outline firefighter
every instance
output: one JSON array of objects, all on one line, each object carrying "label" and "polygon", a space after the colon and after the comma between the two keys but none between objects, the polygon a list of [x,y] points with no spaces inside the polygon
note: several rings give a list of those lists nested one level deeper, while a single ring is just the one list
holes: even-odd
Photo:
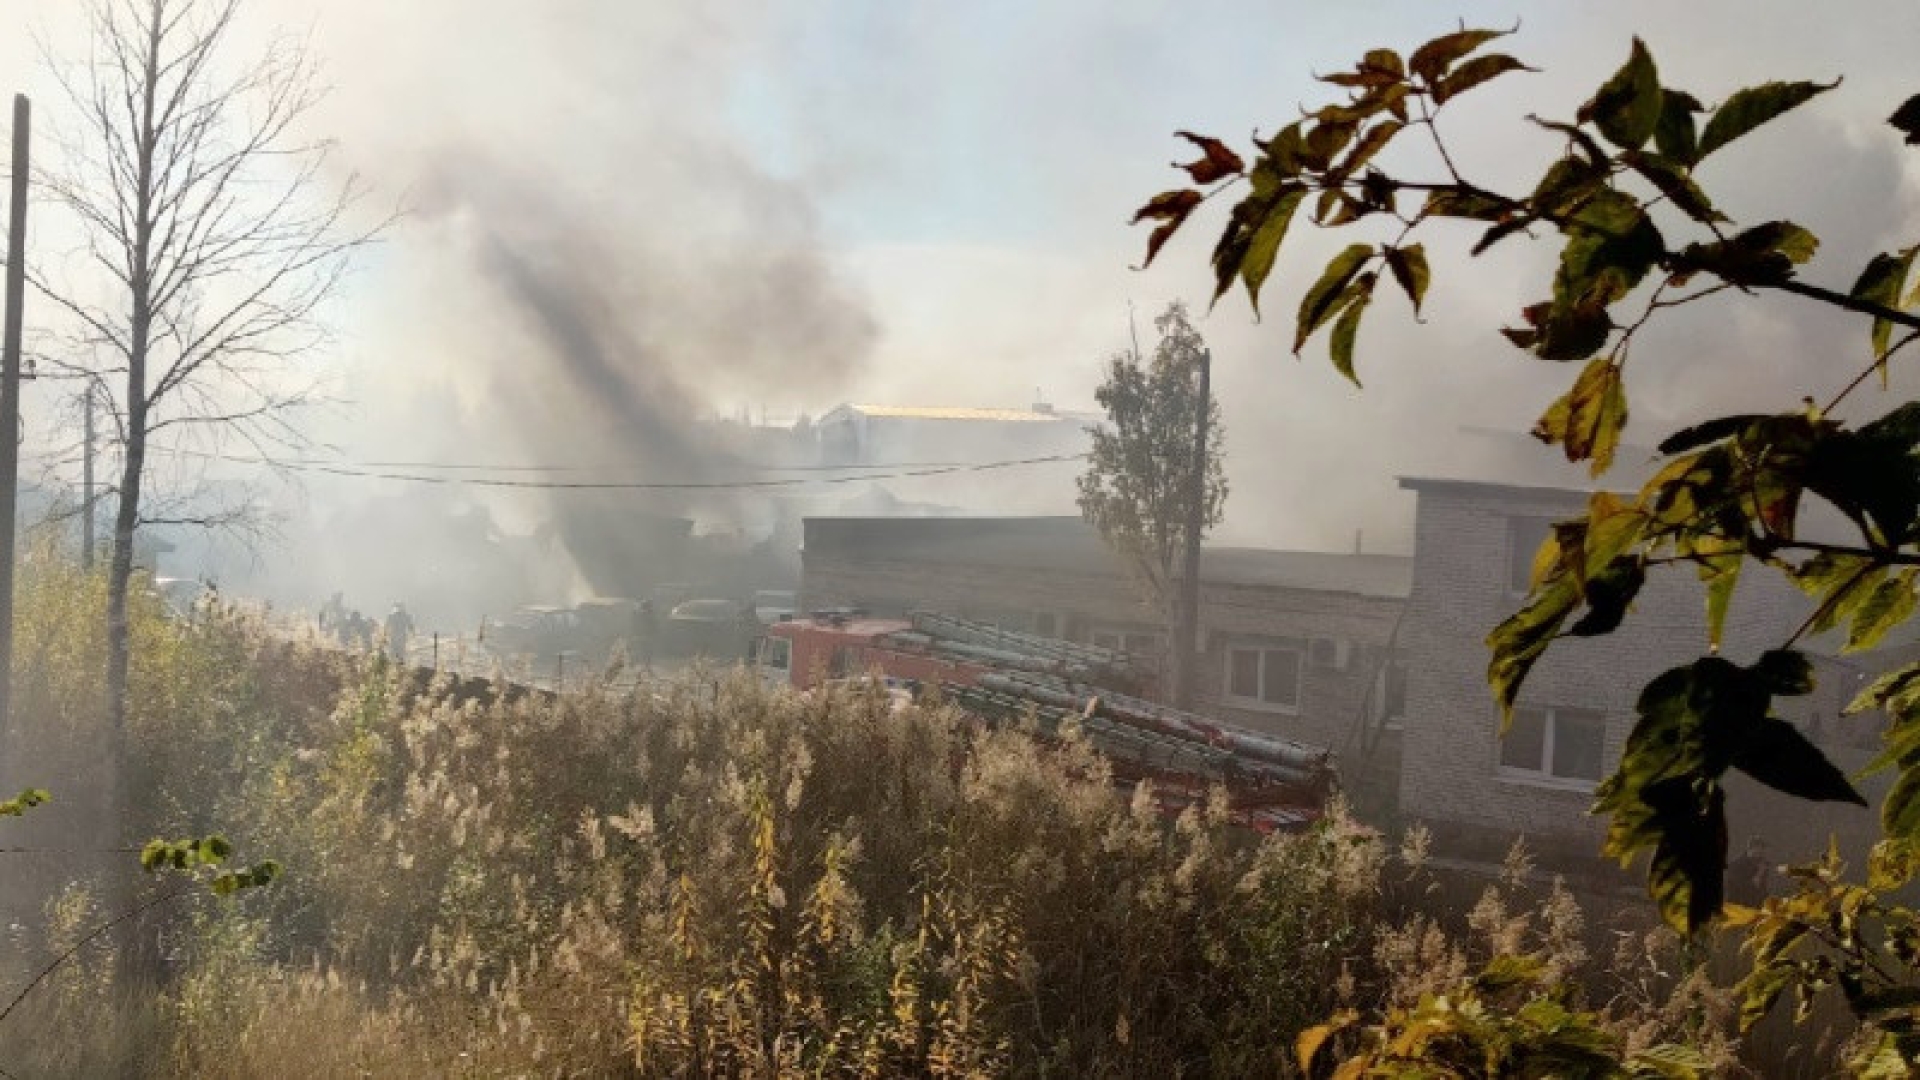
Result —
[{"label": "firefighter", "polygon": [[408,640],[414,628],[413,622],[403,603],[395,602],[389,612],[384,623],[384,631],[390,656],[397,662],[405,660]]},{"label": "firefighter", "polygon": [[319,612],[318,627],[323,634],[333,633],[337,635],[347,615],[342,592],[336,591]]},{"label": "firefighter", "polygon": [[755,646],[763,629],[753,604],[742,602],[736,614],[736,632],[739,639],[740,653],[733,659],[743,659],[749,664],[753,663]]},{"label": "firefighter", "polygon": [[634,611],[630,646],[631,658],[646,670],[651,672],[658,628],[653,605],[650,600],[642,600]]}]

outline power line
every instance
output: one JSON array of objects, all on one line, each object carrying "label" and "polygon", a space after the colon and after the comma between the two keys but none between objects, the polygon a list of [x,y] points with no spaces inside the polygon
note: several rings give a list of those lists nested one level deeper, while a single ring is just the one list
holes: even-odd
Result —
[{"label": "power line", "polygon": [[[245,464],[262,465],[333,476],[441,485],[540,490],[734,490],[779,488],[821,484],[842,484],[1004,470],[1035,465],[1085,460],[1086,454],[1055,455],[974,463],[940,463],[914,467],[896,467],[890,472],[865,472],[847,475],[725,481],[574,481],[506,479],[494,477],[449,476],[387,471],[383,468],[363,468],[304,459],[285,461],[154,446],[158,452]],[[856,466],[871,469],[891,466]]]},{"label": "power line", "polygon": [[[431,470],[515,473],[588,473],[632,468],[631,463],[577,464],[499,464],[416,461],[362,461],[328,458],[279,458],[239,457],[168,448],[153,448],[171,453],[210,457],[234,462],[293,467],[330,467],[360,469],[427,469]],[[892,469],[957,468],[991,463],[934,460],[832,465],[778,465],[747,463],[732,463],[759,472],[855,472]]]}]

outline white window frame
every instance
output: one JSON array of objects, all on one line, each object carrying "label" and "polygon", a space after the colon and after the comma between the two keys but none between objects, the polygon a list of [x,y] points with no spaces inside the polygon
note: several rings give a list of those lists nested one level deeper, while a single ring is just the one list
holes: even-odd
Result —
[{"label": "white window frame", "polygon": [[[1390,660],[1381,665],[1374,685],[1375,715],[1381,729],[1387,731],[1404,731],[1406,723],[1405,707],[1407,695],[1406,684],[1410,674],[1407,664]],[[1396,716],[1388,713],[1388,694],[1389,674],[1397,668],[1400,672],[1403,685],[1402,700],[1402,712]]]},{"label": "white window frame", "polygon": [[[1503,587],[1510,596],[1525,596],[1530,592],[1531,565],[1541,545],[1552,532],[1556,519],[1542,515],[1516,515],[1506,518],[1506,538],[1507,558],[1503,568]],[[1537,541],[1524,552],[1528,572],[1525,579],[1516,581],[1516,571],[1523,553],[1519,550],[1518,535],[1522,523],[1545,526],[1545,530]]]},{"label": "white window frame", "polygon": [[[1223,703],[1238,709],[1288,715],[1300,714],[1308,666],[1308,649],[1303,643],[1287,642],[1239,642],[1227,646],[1225,650],[1221,699]],[[1295,699],[1291,705],[1264,700],[1268,656],[1278,653],[1292,655],[1295,667]],[[1259,687],[1255,697],[1244,697],[1233,693],[1233,679],[1236,655],[1249,652],[1259,654]]]},{"label": "white window frame", "polygon": [[[1515,724],[1519,722],[1521,713],[1538,713],[1542,715],[1543,730],[1540,769],[1532,769],[1507,764],[1504,758],[1504,736],[1495,730],[1494,760],[1497,773],[1503,780],[1540,787],[1583,792],[1592,792],[1607,771],[1605,746],[1608,721],[1607,714],[1600,710],[1558,706],[1522,706],[1515,708]],[[1600,720],[1602,735],[1601,757],[1598,770],[1600,775],[1593,778],[1559,776],[1549,771],[1553,759],[1559,714],[1564,710],[1591,714]]]},{"label": "white window frame", "polygon": [[[1352,642],[1343,638],[1318,637],[1311,639],[1308,645],[1309,659],[1313,667],[1332,670],[1347,670],[1351,663]],[[1330,655],[1316,655],[1324,652]]]},{"label": "white window frame", "polygon": [[[791,668],[792,643],[790,639],[777,635],[768,635],[761,638],[756,655],[758,666],[767,670],[790,674]],[[780,662],[776,664],[770,662],[767,654],[771,651],[780,652]]]}]

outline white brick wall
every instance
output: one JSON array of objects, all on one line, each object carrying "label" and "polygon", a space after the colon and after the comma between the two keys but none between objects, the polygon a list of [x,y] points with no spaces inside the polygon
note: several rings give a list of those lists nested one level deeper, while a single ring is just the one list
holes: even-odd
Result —
[{"label": "white brick wall", "polygon": [[[1411,651],[1407,724],[1401,778],[1401,812],[1409,819],[1596,842],[1604,831],[1601,820],[1586,815],[1592,795],[1503,776],[1499,767],[1498,716],[1486,679],[1486,634],[1522,602],[1508,588],[1508,521],[1516,516],[1566,518],[1581,513],[1585,498],[1545,490],[1424,487],[1419,491],[1414,582],[1405,637]],[[1633,722],[1637,694],[1655,674],[1707,652],[1703,590],[1691,568],[1656,569],[1619,632],[1597,639],[1564,639],[1555,643],[1528,678],[1520,697],[1521,705],[1576,707],[1601,711],[1608,719],[1602,775],[1613,770]],[[1744,663],[1788,638],[1810,607],[1774,574],[1755,570],[1737,589],[1723,653]],[[1825,688],[1825,697],[1785,704],[1783,715],[1815,709],[1833,715],[1832,699],[1847,688]]]}]

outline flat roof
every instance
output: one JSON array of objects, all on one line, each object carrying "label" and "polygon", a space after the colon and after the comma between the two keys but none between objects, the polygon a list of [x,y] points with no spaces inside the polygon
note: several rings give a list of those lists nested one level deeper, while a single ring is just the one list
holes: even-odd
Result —
[{"label": "flat roof", "polygon": [[874,418],[880,418],[1013,423],[1060,423],[1070,418],[1056,412],[1020,409],[940,406],[903,406],[854,403],[842,407],[846,410]]},{"label": "flat roof", "polygon": [[[1551,501],[1582,505],[1596,492],[1608,489],[1599,486],[1584,488],[1547,485],[1520,484],[1421,476],[1404,476],[1397,478],[1400,488],[1423,494],[1429,492],[1500,501]],[[1615,490],[1611,493],[1624,498],[1633,498],[1632,493]]]},{"label": "flat roof", "polygon": [[[804,518],[805,552],[816,556],[935,561],[964,565],[1119,575],[1125,571],[1091,525],[1076,517],[826,517]],[[1209,583],[1345,593],[1403,600],[1411,592],[1413,559],[1406,556],[1206,546],[1203,550],[1202,580]]]}]

